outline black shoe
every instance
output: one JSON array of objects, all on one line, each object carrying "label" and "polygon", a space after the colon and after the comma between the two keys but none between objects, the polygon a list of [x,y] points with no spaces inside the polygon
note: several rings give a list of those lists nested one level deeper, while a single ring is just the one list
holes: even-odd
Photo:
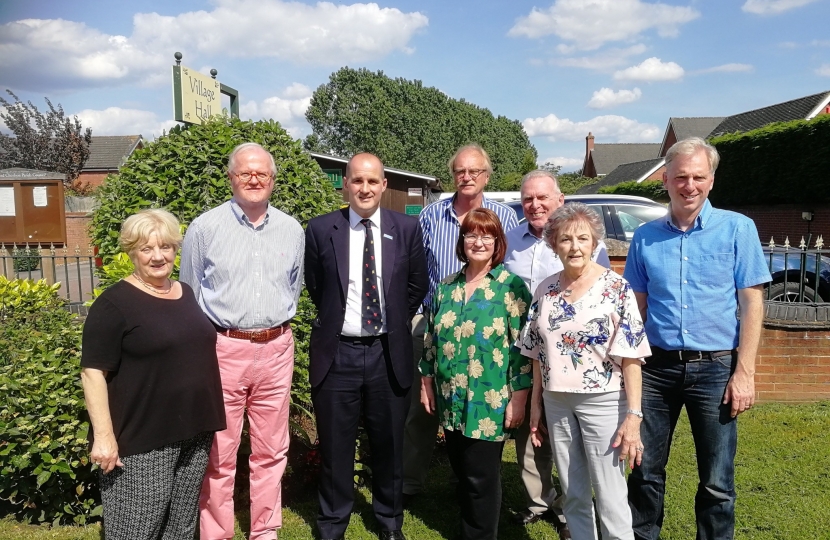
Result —
[{"label": "black shoe", "polygon": [[538,514],[528,509],[523,509],[523,510],[516,512],[513,518],[514,524],[524,526],[532,524],[542,519],[543,514]]},{"label": "black shoe", "polygon": [[380,531],[380,540],[407,540],[401,530],[396,530],[392,531],[388,530]]},{"label": "black shoe", "polygon": [[339,537],[329,539],[327,538],[321,538],[321,540],[345,540],[343,535]]}]

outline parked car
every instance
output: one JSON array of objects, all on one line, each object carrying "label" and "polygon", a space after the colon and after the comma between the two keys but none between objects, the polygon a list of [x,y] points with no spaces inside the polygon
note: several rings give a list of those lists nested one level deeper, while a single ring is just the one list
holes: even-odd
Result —
[{"label": "parked car", "polygon": [[[801,285],[803,284],[803,301],[819,303],[830,301],[830,252],[823,250],[792,248],[787,249],[780,246],[772,248],[765,246],[764,252],[773,280],[766,290],[765,299],[782,302],[800,302]],[[804,270],[802,276],[802,266]]]},{"label": "parked car", "polygon": [[[581,202],[593,208],[603,217],[607,238],[630,242],[636,229],[644,223],[664,216],[668,213],[667,206],[643,197],[624,195],[617,195],[588,194],[584,195],[565,195],[565,203],[576,202]],[[520,200],[514,200],[505,203],[515,210],[521,222],[525,219]]]}]

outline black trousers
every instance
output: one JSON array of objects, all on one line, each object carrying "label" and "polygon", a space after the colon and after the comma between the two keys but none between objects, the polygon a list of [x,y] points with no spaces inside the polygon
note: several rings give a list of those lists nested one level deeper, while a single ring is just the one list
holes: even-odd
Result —
[{"label": "black trousers", "polygon": [[323,538],[336,538],[342,536],[347,528],[354,501],[354,468],[355,444],[362,403],[364,414],[364,424],[370,443],[372,479],[373,511],[382,530],[401,530],[403,522],[403,440],[404,424],[409,408],[409,388],[401,388],[397,383],[385,348],[386,335],[375,338],[343,338],[339,344],[338,355],[322,383],[312,389],[312,399],[315,410],[322,463],[319,485],[318,529]]},{"label": "black trousers", "polygon": [[498,526],[502,494],[500,474],[502,453],[505,442],[484,441],[467,437],[455,431],[445,430],[448,455],[452,469],[458,479],[456,490],[461,516],[461,539],[466,540],[496,540],[498,535]]}]

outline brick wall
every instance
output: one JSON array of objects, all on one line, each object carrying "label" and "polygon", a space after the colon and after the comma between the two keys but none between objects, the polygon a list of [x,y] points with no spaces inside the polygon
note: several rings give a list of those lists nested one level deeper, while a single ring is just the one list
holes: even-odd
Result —
[{"label": "brick wall", "polygon": [[794,329],[778,329],[765,326],[762,336],[756,363],[756,398],[761,401],[774,402],[796,402],[830,400],[830,329],[816,330]]},{"label": "brick wall", "polygon": [[78,247],[81,251],[81,255],[86,255],[92,248],[92,244],[88,232],[88,228],[91,222],[91,214],[84,212],[66,212],[67,241],[66,248],[72,252]]},{"label": "brick wall", "polygon": [[117,171],[88,172],[81,172],[78,178],[73,183],[73,187],[80,190],[98,187],[103,184],[104,181],[109,174],[117,172]]},{"label": "brick wall", "polygon": [[825,245],[830,245],[830,204],[803,204],[796,205],[786,204],[771,206],[756,206],[734,207],[728,208],[746,215],[754,220],[762,243],[766,245],[772,236],[777,244],[782,244],[788,235],[791,246],[798,246],[802,235],[807,241],[808,235],[808,222],[802,219],[802,212],[808,211],[813,212],[813,220],[809,225],[809,231],[813,237],[809,247],[814,247],[815,239],[821,234],[825,240]]}]

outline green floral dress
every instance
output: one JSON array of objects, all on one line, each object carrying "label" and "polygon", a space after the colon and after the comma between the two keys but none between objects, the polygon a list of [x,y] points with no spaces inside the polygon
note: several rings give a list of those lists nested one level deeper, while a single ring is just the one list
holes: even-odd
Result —
[{"label": "green floral dress", "polygon": [[513,345],[525,324],[531,296],[522,279],[499,266],[491,269],[472,294],[469,301],[465,302],[465,269],[444,279],[438,286],[428,320],[424,346],[424,355],[419,367],[422,375],[434,377],[437,410],[443,429],[456,431],[470,438],[500,442],[508,437],[503,427],[506,407],[512,391],[531,388],[532,384],[532,362]]}]

